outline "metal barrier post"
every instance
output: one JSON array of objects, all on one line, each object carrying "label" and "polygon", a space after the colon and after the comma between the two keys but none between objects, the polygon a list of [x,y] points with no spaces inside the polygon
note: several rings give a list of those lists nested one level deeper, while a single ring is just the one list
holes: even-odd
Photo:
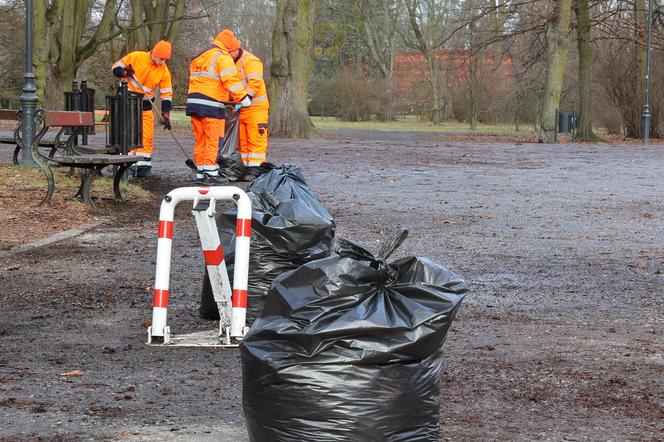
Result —
[{"label": "metal barrier post", "polygon": [[225,336],[226,341],[230,342],[229,328],[232,316],[232,294],[223,252],[216,224],[215,200],[198,201],[192,210],[200,236],[204,259],[215,301],[218,307],[220,317],[219,328],[219,336]]},{"label": "metal barrier post", "polygon": [[[196,217],[207,267],[220,275],[217,281],[223,285],[214,290],[215,298],[220,304],[220,328],[218,336],[221,346],[232,346],[243,337],[246,331],[246,319],[248,272],[251,225],[251,202],[244,191],[235,186],[216,186],[214,187],[185,187],[175,189],[167,194],[161,205],[159,220],[157,255],[153,305],[152,323],[148,330],[148,344],[169,344],[173,341],[167,321],[170,269],[174,215],[175,208],[180,201],[191,201],[198,212]],[[235,264],[230,310],[228,302],[229,292],[228,284],[224,287],[224,282],[228,282],[228,275],[224,279],[221,273],[225,266],[217,232],[214,214],[216,200],[236,201],[237,207]],[[207,209],[203,208],[200,202],[207,202]]]}]

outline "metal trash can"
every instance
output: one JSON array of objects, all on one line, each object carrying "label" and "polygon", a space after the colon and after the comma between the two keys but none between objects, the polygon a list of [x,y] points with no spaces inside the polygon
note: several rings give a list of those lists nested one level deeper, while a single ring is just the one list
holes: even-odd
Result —
[{"label": "metal trash can", "polygon": [[[81,80],[81,87],[79,90],[77,80],[72,80],[72,90],[64,92],[65,98],[65,111],[73,111],[92,112],[94,116],[95,108],[95,103],[94,99],[95,95],[95,89],[87,87],[87,80]],[[82,135],[82,144],[87,146],[87,138],[88,134],[95,134],[95,126],[83,128]],[[70,134],[72,129],[68,129],[66,133]]]},{"label": "metal trash can", "polygon": [[109,117],[109,122],[106,134],[106,145],[109,147],[115,147],[119,149],[121,154],[127,154],[128,151],[142,147],[142,108],[143,96],[128,91],[126,81],[122,81],[121,85],[118,89],[115,95],[110,95],[106,96],[106,106]]},{"label": "metal trash can", "polygon": [[576,124],[576,118],[575,113],[571,112],[558,112],[558,133],[570,133],[574,132]]}]

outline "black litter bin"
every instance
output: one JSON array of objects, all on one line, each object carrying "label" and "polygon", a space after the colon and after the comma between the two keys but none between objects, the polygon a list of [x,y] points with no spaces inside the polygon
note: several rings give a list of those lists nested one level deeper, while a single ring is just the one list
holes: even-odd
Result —
[{"label": "black litter bin", "polygon": [[572,133],[575,128],[575,121],[576,117],[573,112],[559,112],[558,117],[558,133]]},{"label": "black litter bin", "polygon": [[[95,95],[95,89],[87,87],[87,80],[81,80],[81,88],[79,89],[77,80],[72,80],[72,90],[64,92],[65,98],[65,111],[72,111],[93,112],[95,111],[95,103],[94,99]],[[82,134],[82,144],[87,146],[87,135],[95,133],[95,127],[93,126],[84,128]],[[66,133],[70,134],[73,129],[68,129]]]},{"label": "black litter bin", "polygon": [[126,82],[123,81],[116,94],[112,95],[106,96],[106,105],[109,118],[109,125],[106,134],[106,145],[109,147],[117,147],[123,155],[129,151],[142,147],[142,129],[143,95],[132,93],[127,90]]}]

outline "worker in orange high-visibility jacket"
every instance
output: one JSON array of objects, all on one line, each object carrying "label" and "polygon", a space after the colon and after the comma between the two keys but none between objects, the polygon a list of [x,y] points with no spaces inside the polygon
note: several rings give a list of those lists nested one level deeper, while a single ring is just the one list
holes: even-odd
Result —
[{"label": "worker in orange high-visibility jacket", "polygon": [[249,180],[258,175],[259,166],[266,161],[268,148],[268,123],[269,103],[263,73],[263,64],[260,59],[242,47],[232,31],[225,29],[219,35],[220,41],[226,46],[234,60],[237,68],[243,80],[243,84],[251,100],[252,105],[248,108],[241,108],[239,116],[239,146],[242,159],[248,170],[247,174],[244,179]]},{"label": "worker in orange high-visibility jacket", "polygon": [[150,52],[142,51],[134,51],[124,56],[112,66],[114,76],[127,80],[129,91],[143,95],[143,109],[142,116],[143,136],[141,148],[132,150],[129,154],[145,156],[145,161],[136,162],[135,174],[138,178],[151,174],[151,160],[153,152],[154,128],[154,116],[152,108],[155,100],[156,89],[158,88],[162,115],[161,121],[165,128],[171,130],[170,115],[173,93],[171,74],[165,62],[171,58],[172,47],[168,41],[160,40]]},{"label": "worker in orange high-visibility jacket", "polygon": [[192,127],[195,139],[194,146],[193,158],[197,167],[196,178],[197,183],[223,183],[228,181],[220,176],[217,161],[219,148],[223,143],[225,124],[225,104],[229,102],[240,103],[243,108],[251,106],[251,101],[243,85],[242,80],[228,51],[217,35],[210,48],[206,49],[195,57],[190,64],[189,82],[187,99],[186,114],[191,117]]}]

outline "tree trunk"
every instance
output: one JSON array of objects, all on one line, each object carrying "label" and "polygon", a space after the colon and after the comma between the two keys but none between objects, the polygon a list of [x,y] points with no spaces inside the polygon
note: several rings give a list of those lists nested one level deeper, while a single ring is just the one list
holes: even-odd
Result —
[{"label": "tree trunk", "polygon": [[427,58],[429,70],[429,80],[431,84],[432,92],[432,105],[431,120],[433,124],[440,124],[442,120],[441,105],[440,71],[440,65],[433,50],[427,53]]},{"label": "tree trunk", "polygon": [[[414,33],[417,44],[417,49],[426,57],[429,76],[428,80],[431,90],[432,111],[430,115],[431,121],[435,124],[439,124],[442,120],[441,104],[443,100],[442,94],[446,91],[441,89],[440,74],[440,63],[436,56],[436,51],[440,50],[438,46],[433,43],[432,32],[441,30],[435,25],[441,21],[436,8],[436,2],[430,1],[425,4],[420,4],[419,0],[408,0],[406,2],[409,18],[409,22]],[[426,7],[426,17],[420,15],[421,8]]]},{"label": "tree trunk", "polygon": [[556,142],[556,110],[559,106],[564,72],[570,43],[569,28],[571,8],[571,0],[556,0],[553,13],[552,20],[547,24],[546,35],[546,48],[547,58],[545,82],[539,131],[539,142],[550,143]]},{"label": "tree trunk", "polygon": [[356,0],[353,4],[354,8],[351,12],[359,17],[363,25],[364,35],[364,41],[367,47],[369,56],[373,65],[377,67],[384,82],[386,95],[383,109],[378,112],[385,120],[395,120],[395,99],[393,74],[395,65],[395,51],[396,29],[400,0],[380,0],[376,1]]},{"label": "tree trunk", "polygon": [[[36,0],[34,4],[34,38],[35,52],[34,69],[37,79],[38,96],[48,109],[63,109],[64,91],[68,90],[81,64],[88,58],[103,44],[122,33],[114,27],[117,11],[118,0],[107,0],[104,4],[103,12],[92,36],[88,38],[93,2],[85,0]],[[139,28],[132,35],[146,37],[144,49],[161,38],[174,39],[178,28],[177,24],[184,14],[184,0],[158,0],[157,6],[152,7],[152,0],[132,0],[132,13],[140,14],[132,23]],[[145,13],[143,6],[150,10],[149,20],[141,14]],[[156,39],[152,42],[147,36]]]},{"label": "tree trunk", "polygon": [[634,55],[635,59],[634,80],[634,105],[627,126],[627,136],[637,138],[642,137],[643,133],[642,114],[645,96],[645,83],[647,52],[647,25],[646,0],[635,0],[634,5],[635,28],[634,43]]},{"label": "tree trunk", "polygon": [[93,36],[89,40],[82,42],[90,16],[90,2],[83,0],[65,0],[54,2],[43,0],[36,0],[33,12],[35,57],[34,64],[39,98],[47,109],[62,109],[64,105],[64,91],[68,90],[80,65],[91,56],[101,43],[110,37],[112,24],[115,17],[117,0],[110,0],[105,3],[103,14]]},{"label": "tree trunk", "polygon": [[155,43],[162,39],[172,42],[176,37],[180,22],[184,14],[185,8],[185,0],[131,0],[131,7],[132,15],[131,26],[133,30],[129,35],[127,52],[135,50],[150,50]]},{"label": "tree trunk", "polygon": [[269,90],[270,108],[270,131],[272,135],[293,138],[309,138],[315,133],[315,128],[310,119],[307,108],[308,80],[308,75],[313,37],[313,29],[317,0],[276,0],[276,19],[272,41],[273,47],[272,51],[273,59],[270,69],[271,77]]},{"label": "tree trunk", "polygon": [[577,30],[577,36],[579,60],[579,121],[580,125],[577,137],[577,139],[584,141],[595,141],[597,138],[592,129],[591,101],[592,93],[592,50],[590,38],[591,34],[588,0],[576,0]]}]

